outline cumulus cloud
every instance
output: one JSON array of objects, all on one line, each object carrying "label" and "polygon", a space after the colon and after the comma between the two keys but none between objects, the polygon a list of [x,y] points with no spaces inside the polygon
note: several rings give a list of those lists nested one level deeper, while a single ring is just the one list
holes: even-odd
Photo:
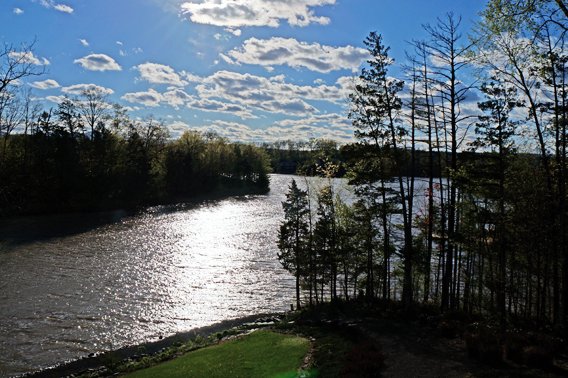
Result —
[{"label": "cumulus cloud", "polygon": [[88,41],[85,39],[79,39],[80,43],[85,47],[88,47],[90,45]]},{"label": "cumulus cloud", "polygon": [[[192,126],[182,122],[174,122],[167,127],[171,130],[175,130],[177,135],[181,135],[182,132],[189,129],[202,132],[213,132],[232,141],[248,142],[252,143],[259,142],[270,142],[290,140],[302,140],[306,141],[315,138],[322,138],[335,140],[342,143],[353,141],[353,133],[351,129],[346,130],[340,127],[332,127],[331,124],[344,122],[345,116],[333,113],[325,116],[320,119],[316,118],[309,118],[304,120],[298,119],[286,119],[282,121],[266,125],[262,128],[252,128],[245,124],[220,120],[216,120],[204,125]],[[328,122],[324,125],[320,123]]]},{"label": "cumulus cloud", "polygon": [[150,107],[158,107],[163,99],[163,95],[153,89],[149,89],[148,91],[143,92],[139,92],[127,93],[121,97],[124,100],[133,103],[141,104]]},{"label": "cumulus cloud", "polygon": [[[244,119],[258,119],[263,116],[258,112],[278,114],[301,117],[314,117],[321,114],[314,102],[325,102],[340,106],[346,103],[353,81],[352,77],[340,77],[333,86],[320,82],[316,85],[298,85],[289,83],[284,75],[277,75],[270,77],[259,76],[228,71],[219,71],[207,77],[200,77],[184,71],[176,72],[170,67],[153,63],[146,63],[135,67],[140,73],[140,78],[152,83],[169,85],[166,91],[151,90],[126,94],[121,98],[127,101],[153,107],[165,104],[177,109],[184,107],[204,112],[226,113]],[[188,92],[181,87],[190,83],[197,83],[193,88],[194,92]]]},{"label": "cumulus cloud", "polygon": [[141,64],[135,67],[140,73],[140,79],[147,81],[153,84],[165,84],[177,86],[181,87],[187,85],[187,81],[183,80],[180,76],[180,74],[176,73],[174,69],[166,65],[148,62],[148,63]]},{"label": "cumulus cloud", "polygon": [[45,100],[58,104],[62,103],[67,98],[64,96],[48,96],[44,98],[46,99]]},{"label": "cumulus cloud", "polygon": [[191,96],[181,89],[177,88],[174,88],[162,94],[162,100],[169,105],[177,109],[185,104],[193,98]]},{"label": "cumulus cloud", "polygon": [[295,96],[293,86],[288,87],[284,84],[264,77],[225,71],[220,71],[204,79],[202,83],[196,86],[197,93],[203,98],[217,98],[224,99],[244,105],[251,108],[268,112],[294,114],[303,114],[317,111],[314,107],[307,103],[299,96]]},{"label": "cumulus cloud", "polygon": [[114,90],[104,87],[93,84],[77,84],[65,87],[60,90],[66,94],[77,95],[81,95],[87,92],[94,92],[103,95],[110,95],[114,93]]},{"label": "cumulus cloud", "polygon": [[190,125],[184,122],[180,121],[175,121],[173,122],[165,125],[168,131],[171,138],[176,139],[180,137],[184,132],[189,130],[191,129]]},{"label": "cumulus cloud", "polygon": [[207,112],[211,112],[226,113],[234,115],[242,119],[252,119],[259,118],[249,111],[245,106],[224,101],[220,101],[208,99],[200,99],[194,98],[186,104],[188,108]]},{"label": "cumulus cloud", "polygon": [[287,65],[294,68],[304,68],[323,73],[345,69],[357,72],[362,62],[368,58],[369,54],[366,49],[350,46],[336,47],[298,41],[292,38],[273,37],[267,40],[252,38],[245,41],[241,47],[230,51],[225,55],[229,57],[229,62],[235,63],[260,65],[269,67],[279,65]]},{"label": "cumulus cloud", "polygon": [[235,36],[241,36],[242,32],[240,29],[227,28],[224,30],[234,35]]},{"label": "cumulus cloud", "polygon": [[316,108],[305,101],[324,101],[336,103],[340,103],[346,100],[348,96],[348,88],[343,86],[347,80],[340,78],[337,85],[301,86],[285,82],[284,76],[280,75],[269,78],[258,76],[227,71],[219,71],[214,74],[203,79],[201,83],[196,86],[196,91],[201,98],[210,99],[218,99],[245,106],[249,109],[259,110],[267,112],[297,115],[303,115],[317,112]]},{"label": "cumulus cloud", "polygon": [[91,54],[79,59],[74,60],[74,64],[79,64],[87,70],[94,71],[121,71],[122,69],[120,65],[111,57],[107,55],[103,54]]},{"label": "cumulus cloud", "polygon": [[24,12],[21,8],[17,8],[17,7],[13,9],[13,13],[17,15],[20,15],[24,13]]},{"label": "cumulus cloud", "polygon": [[11,58],[21,63],[27,64],[40,65],[49,65],[50,61],[45,58],[39,58],[35,56],[33,52],[29,51],[17,52],[19,51],[13,51],[8,54],[10,58]]},{"label": "cumulus cloud", "polygon": [[52,79],[48,79],[48,80],[41,81],[37,81],[29,84],[31,86],[36,89],[45,90],[50,89],[59,88],[60,86],[58,82]]},{"label": "cumulus cloud", "polygon": [[306,26],[313,23],[325,25],[330,22],[329,18],[316,15],[312,8],[322,6],[335,4],[336,0],[205,0],[200,2],[188,1],[181,5],[181,10],[192,22],[230,28],[235,30],[240,27],[253,26],[261,26],[278,27],[282,19],[292,26]]}]

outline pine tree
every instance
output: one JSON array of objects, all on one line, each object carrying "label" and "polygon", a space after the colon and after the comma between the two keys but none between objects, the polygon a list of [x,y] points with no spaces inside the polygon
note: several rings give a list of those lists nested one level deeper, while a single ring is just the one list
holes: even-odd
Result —
[{"label": "pine tree", "polygon": [[280,251],[278,254],[278,258],[284,268],[295,276],[296,298],[296,307],[301,308],[300,293],[300,280],[304,273],[306,247],[309,239],[309,228],[308,219],[309,213],[307,192],[299,189],[295,180],[292,180],[286,197],[286,201],[282,202],[284,213],[284,220],[280,227],[278,238],[278,247]]}]

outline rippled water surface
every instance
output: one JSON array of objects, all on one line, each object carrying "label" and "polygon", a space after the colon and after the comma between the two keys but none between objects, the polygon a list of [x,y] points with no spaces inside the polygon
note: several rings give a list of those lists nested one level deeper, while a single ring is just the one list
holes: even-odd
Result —
[{"label": "rippled water surface", "polygon": [[95,215],[47,217],[19,220],[3,225],[0,243],[0,376],[12,376],[97,352],[112,349],[233,318],[255,313],[286,310],[293,299],[293,278],[279,266],[276,256],[277,250],[275,242],[282,215],[281,205],[291,176],[274,175],[271,182],[271,193],[265,196],[247,196],[188,205],[151,208],[136,215],[122,216],[115,222],[101,222]]}]

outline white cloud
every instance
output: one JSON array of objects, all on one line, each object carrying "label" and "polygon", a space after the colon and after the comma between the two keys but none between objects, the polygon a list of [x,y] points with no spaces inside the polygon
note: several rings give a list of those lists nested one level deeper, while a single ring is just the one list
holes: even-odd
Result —
[{"label": "white cloud", "polygon": [[234,64],[241,65],[237,62],[236,62],[226,55],[222,53],[220,53],[219,56],[221,59],[222,60],[226,63],[234,65]]},{"label": "white cloud", "polygon": [[180,87],[187,85],[187,81],[183,80],[178,73],[176,73],[174,69],[166,65],[148,62],[148,63],[141,64],[135,67],[140,73],[140,79],[147,81],[153,84],[165,84],[172,85]]},{"label": "white cloud", "polygon": [[45,90],[50,89],[59,88],[60,86],[58,82],[52,79],[48,79],[48,80],[41,81],[37,81],[29,84],[31,86],[36,89]]},{"label": "white cloud", "polygon": [[89,42],[85,39],[79,39],[80,43],[85,47],[88,47],[89,46]]},{"label": "white cloud", "polygon": [[122,69],[120,65],[111,57],[107,55],[103,54],[91,54],[82,58],[74,60],[74,64],[80,64],[84,68],[91,71],[121,71]]},{"label": "white cloud", "polygon": [[325,25],[330,22],[328,17],[316,16],[312,8],[327,5],[335,4],[336,0],[204,0],[199,2],[189,1],[182,4],[181,9],[183,14],[187,15],[190,20],[195,23],[213,25],[235,29],[248,26],[261,26],[278,27],[282,19],[292,26],[306,26],[313,23]]},{"label": "white cloud", "polygon": [[71,6],[64,4],[54,2],[56,1],[50,0],[39,0],[39,3],[44,7],[49,9],[53,9],[64,13],[70,14],[74,12],[74,10]]},{"label": "white cloud", "polygon": [[45,100],[58,104],[62,103],[66,98],[65,96],[48,96],[44,98],[46,99]]},{"label": "white cloud", "polygon": [[191,128],[187,123],[180,121],[175,121],[171,123],[166,125],[166,127],[169,132],[171,138],[176,139],[180,137],[184,132],[190,130]]},{"label": "white cloud", "polygon": [[304,101],[297,91],[298,87],[291,85],[282,84],[264,77],[225,71],[220,71],[204,79],[203,82],[196,87],[198,94],[203,98],[218,98],[246,106],[248,108],[269,112],[291,114],[304,114],[317,111],[314,107]]},{"label": "white cloud", "polygon": [[235,36],[241,36],[242,32],[240,29],[229,28],[225,28],[225,32],[226,31],[234,35]]},{"label": "white cloud", "polygon": [[124,100],[132,103],[136,103],[151,107],[155,107],[159,106],[161,101],[163,100],[163,96],[159,93],[153,89],[149,89],[148,91],[144,92],[138,92],[128,93],[121,97]]},{"label": "white cloud", "polygon": [[50,61],[45,58],[39,58],[35,56],[33,52],[29,51],[17,52],[18,51],[13,51],[8,54],[10,58],[11,58],[21,63],[27,64],[40,65],[49,65]]},{"label": "white cloud", "polygon": [[344,84],[349,81],[341,77],[335,85],[301,86],[285,82],[284,76],[280,75],[269,78],[258,76],[227,71],[220,71],[203,79],[196,89],[200,98],[215,99],[244,106],[248,109],[277,113],[297,115],[313,114],[318,110],[305,101],[324,101],[339,104],[348,98],[348,88]]},{"label": "white cloud", "polygon": [[76,84],[67,87],[63,87],[61,90],[64,94],[81,95],[87,92],[95,92],[102,95],[110,95],[114,93],[114,90],[104,87],[93,84]]},{"label": "white cloud", "polygon": [[335,127],[335,123],[348,122],[344,116],[339,114],[330,114],[321,119],[286,119],[282,121],[267,125],[263,128],[252,128],[249,126],[241,123],[218,120],[213,121],[208,124],[197,126],[191,126],[182,122],[173,122],[168,128],[176,131],[174,134],[178,136],[184,131],[189,129],[202,132],[214,132],[221,136],[233,141],[250,142],[269,142],[291,140],[301,140],[306,141],[313,138],[321,138],[330,139],[345,143],[353,141],[353,133],[351,128]]},{"label": "white cloud", "polygon": [[177,109],[185,104],[193,98],[184,91],[178,88],[174,88],[162,94],[162,100],[169,105]]},{"label": "white cloud", "polygon": [[64,13],[70,14],[74,12],[74,9],[71,7],[67,5],[63,4],[56,4],[52,6],[54,9]]},{"label": "white cloud", "polygon": [[17,7],[13,9],[13,13],[17,15],[20,15],[24,13],[24,12],[21,8],[17,8]]},{"label": "white cloud", "polygon": [[228,113],[236,116],[242,119],[254,119],[258,117],[253,114],[244,106],[238,104],[230,103],[224,101],[220,101],[208,99],[200,99],[194,98],[186,104],[188,108],[202,111],[207,112],[211,112]]},{"label": "white cloud", "polygon": [[188,82],[193,82],[197,83],[202,81],[203,79],[202,77],[189,73],[185,71],[181,71],[183,72],[180,72],[180,76],[181,76]]},{"label": "white cloud", "polygon": [[[153,107],[166,104],[177,109],[184,107],[204,112],[225,113],[243,119],[258,119],[263,116],[260,112],[302,117],[316,117],[323,116],[313,102],[326,102],[336,106],[341,106],[347,103],[350,87],[354,80],[350,77],[340,77],[334,85],[299,85],[288,83],[285,75],[277,75],[270,77],[266,77],[227,71],[219,71],[207,77],[200,77],[185,71],[177,72],[171,67],[154,63],[146,63],[135,67],[140,73],[140,78],[151,83],[168,85],[167,90],[163,92],[152,89],[145,91],[125,94],[122,98],[127,101]],[[193,94],[181,89],[190,83],[196,83]]]},{"label": "white cloud", "polygon": [[230,62],[237,62],[243,64],[251,64],[269,67],[277,65],[287,65],[294,68],[304,68],[323,73],[328,73],[332,71],[345,69],[357,72],[362,62],[370,56],[366,49],[350,46],[336,47],[298,41],[292,38],[284,38],[274,37],[267,40],[252,38],[246,40],[241,48],[231,50],[226,55],[230,58]]}]

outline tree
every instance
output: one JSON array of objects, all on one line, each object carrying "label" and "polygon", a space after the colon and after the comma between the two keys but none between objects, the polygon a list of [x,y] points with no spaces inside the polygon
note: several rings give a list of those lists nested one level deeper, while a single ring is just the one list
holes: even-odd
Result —
[{"label": "tree", "polygon": [[[444,18],[440,18],[435,26],[428,25],[424,27],[430,38],[426,45],[432,60],[436,62],[434,69],[439,87],[439,94],[441,101],[442,122],[449,127],[449,160],[448,165],[449,169],[448,176],[450,177],[458,171],[458,153],[460,142],[465,137],[459,134],[459,124],[469,116],[462,115],[460,104],[466,99],[466,95],[471,86],[465,85],[460,81],[459,75],[469,64],[468,54],[472,45],[460,45],[462,38],[460,31],[461,18],[449,12]],[[442,301],[441,306],[443,310],[456,307],[454,292],[452,288],[457,287],[454,275],[454,262],[457,249],[455,242],[455,237],[457,225],[457,184],[452,180],[448,185],[447,230],[448,245],[446,253],[442,287]]]},{"label": "tree", "polygon": [[[486,154],[484,160],[485,169],[475,168],[473,172],[485,171],[482,176],[475,175],[473,179],[477,182],[476,186],[483,189],[482,197],[493,200],[496,204],[492,221],[494,229],[494,240],[492,244],[496,247],[498,256],[497,305],[501,320],[501,326],[505,328],[506,315],[507,258],[506,211],[505,181],[510,155],[515,152],[513,137],[518,123],[510,120],[510,114],[515,108],[524,105],[517,99],[515,87],[507,86],[495,79],[481,86],[481,92],[485,94],[486,100],[477,104],[485,114],[478,117],[479,121],[476,125],[476,133],[478,137],[471,144],[475,150],[486,149],[491,153]],[[496,164],[492,164],[492,160],[496,160]]]},{"label": "tree", "polygon": [[493,33],[497,34],[514,30],[526,29],[537,30],[553,25],[563,31],[568,31],[568,3],[564,0],[491,0],[482,14],[487,25]]},{"label": "tree", "polygon": [[111,108],[107,101],[107,95],[104,90],[96,87],[86,89],[82,92],[80,97],[76,100],[78,109],[86,125],[90,130],[90,139],[92,140],[96,139],[97,135],[104,136],[106,129],[105,123],[109,117],[110,108]]},{"label": "tree", "polygon": [[314,249],[316,250],[320,266],[319,270],[322,277],[322,293],[326,275],[329,281],[330,293],[330,297],[333,301],[337,299],[338,254],[338,232],[334,193],[332,186],[329,184],[322,188],[318,194],[317,220],[314,227]]},{"label": "tree", "polygon": [[[405,82],[388,77],[388,70],[394,61],[389,57],[389,48],[385,46],[381,35],[372,31],[364,42],[372,58],[367,61],[369,68],[363,68],[354,92],[351,96],[352,108],[350,116],[356,129],[355,136],[364,144],[371,143],[377,149],[385,149],[391,151],[395,164],[400,167],[402,162],[402,138],[406,136],[407,132],[401,124],[400,113],[403,104],[398,95],[402,89]],[[403,220],[403,240],[402,254],[404,267],[403,302],[407,307],[413,302],[412,261],[413,244],[412,237],[412,197],[409,192],[410,188],[405,187],[404,178],[399,170],[397,177],[398,191]]]},{"label": "tree", "polygon": [[277,257],[285,269],[292,273],[295,277],[296,299],[296,309],[301,308],[300,291],[300,280],[302,276],[305,263],[305,259],[306,243],[309,237],[308,232],[308,219],[309,213],[307,196],[307,192],[299,189],[295,180],[292,180],[286,197],[286,201],[282,202],[284,213],[284,220],[280,227],[278,235],[278,247],[280,251]]},{"label": "tree", "polygon": [[566,183],[567,161],[566,148],[567,142],[566,127],[568,116],[566,101],[566,84],[567,60],[565,51],[568,20],[568,9],[564,0],[491,0],[482,15],[482,20],[478,26],[478,45],[477,54],[478,60],[504,80],[517,88],[526,101],[528,124],[534,130],[546,183],[547,193],[543,200],[548,208],[548,216],[542,220],[542,226],[548,233],[546,238],[550,243],[549,248],[554,251],[552,280],[553,284],[553,318],[556,323],[568,322],[568,270],[567,225]]},{"label": "tree", "polygon": [[56,115],[60,123],[65,127],[71,138],[76,138],[80,134],[82,135],[84,131],[84,126],[78,111],[76,103],[66,97],[58,106],[56,113]]},{"label": "tree", "polygon": [[33,50],[34,42],[24,45],[19,49],[18,49],[12,45],[4,44],[3,48],[0,52],[0,97],[20,80],[30,76],[37,76],[44,73],[44,69],[39,67],[34,60]]}]

